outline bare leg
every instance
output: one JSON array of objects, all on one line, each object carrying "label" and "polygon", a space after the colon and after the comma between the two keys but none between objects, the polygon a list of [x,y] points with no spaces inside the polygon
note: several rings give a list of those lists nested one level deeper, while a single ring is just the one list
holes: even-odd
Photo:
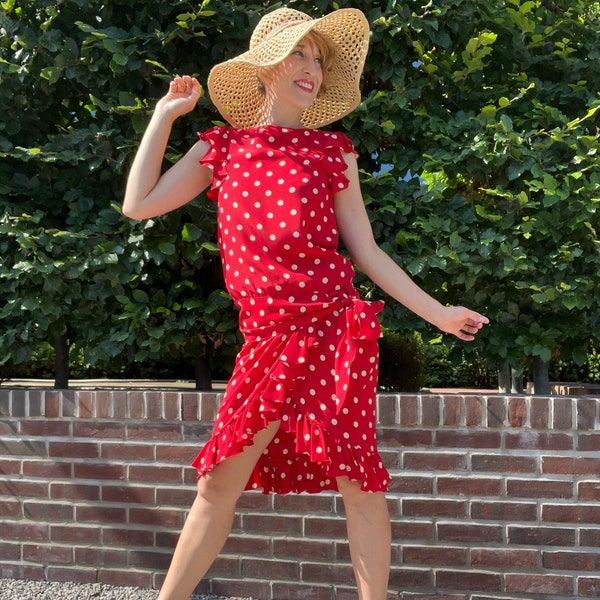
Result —
[{"label": "bare leg", "polygon": [[391,529],[389,515],[385,496],[383,492],[371,493],[361,491],[359,482],[351,481],[346,478],[338,478],[338,486],[343,498],[347,520],[348,536],[352,561],[358,588],[359,600],[386,600],[387,596],[391,553]]},{"label": "bare leg", "polygon": [[279,421],[272,423],[264,430],[256,434],[253,445],[246,448],[243,453],[225,460],[198,481],[198,493],[187,518],[178,541],[168,573],[157,600],[188,600],[196,586],[210,567],[222,548],[231,530],[236,504],[257,461],[279,428]]}]

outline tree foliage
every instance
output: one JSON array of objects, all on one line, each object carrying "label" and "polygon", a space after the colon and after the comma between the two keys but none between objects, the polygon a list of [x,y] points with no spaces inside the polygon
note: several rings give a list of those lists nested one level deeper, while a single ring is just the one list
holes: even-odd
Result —
[{"label": "tree foliage", "polygon": [[[473,347],[493,364],[521,367],[536,357],[546,363],[553,357],[583,362],[586,341],[598,336],[600,292],[597,206],[600,198],[599,117],[600,28],[598,3],[581,0],[493,0],[483,3],[472,0],[317,2],[290,1],[289,5],[317,16],[338,7],[361,7],[372,25],[372,42],[363,80],[363,104],[341,123],[359,150],[365,199],[379,243],[422,285],[444,302],[466,304],[491,316],[492,324]],[[125,357],[138,361],[180,353],[188,356],[207,385],[206,369],[217,360],[219,347],[237,344],[235,312],[223,288],[215,242],[214,207],[202,197],[172,215],[140,223],[129,222],[118,213],[126,172],[154,104],[173,75],[188,73],[204,82],[211,66],[246,49],[250,33],[266,7],[258,3],[210,0],[194,3],[181,0],[38,0],[2,0],[0,18],[0,279],[3,301],[0,311],[0,363],[26,361],[42,339],[51,341],[57,350],[83,351],[90,364]],[[176,123],[165,163],[173,162],[193,143],[196,132],[221,121],[206,97],[192,116]],[[384,312],[384,326],[404,332],[425,326],[391,301]],[[367,296],[380,295],[361,275],[357,282]]]}]

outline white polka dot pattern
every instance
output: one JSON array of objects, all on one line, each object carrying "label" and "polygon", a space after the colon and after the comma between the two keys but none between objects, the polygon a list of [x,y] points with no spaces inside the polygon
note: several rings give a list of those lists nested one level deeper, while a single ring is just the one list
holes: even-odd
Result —
[{"label": "white polka dot pattern", "polygon": [[245,338],[217,417],[213,435],[193,463],[200,476],[228,457],[240,453],[269,422],[280,420],[279,432],[263,454],[247,484],[247,489],[262,488],[264,492],[315,492],[337,488],[336,478],[342,475],[361,482],[364,491],[385,491],[390,478],[377,451],[375,432],[375,397],[377,384],[379,323],[376,316],[383,303],[362,301],[351,283],[354,275],[352,264],[338,252],[338,236],[333,208],[334,193],[348,186],[342,152],[353,152],[352,142],[343,134],[268,126],[238,131],[220,126],[200,136],[211,143],[211,150],[201,162],[213,168],[213,184],[208,196],[218,201],[219,241],[227,288],[240,310],[240,328]]}]

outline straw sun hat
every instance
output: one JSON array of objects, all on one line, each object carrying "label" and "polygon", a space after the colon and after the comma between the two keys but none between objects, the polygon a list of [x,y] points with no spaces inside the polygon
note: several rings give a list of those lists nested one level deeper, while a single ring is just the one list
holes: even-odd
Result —
[{"label": "straw sun hat", "polygon": [[325,88],[321,90],[310,107],[303,111],[302,122],[305,127],[317,128],[337,120],[351,112],[360,102],[359,82],[368,49],[369,35],[369,25],[363,13],[356,9],[340,9],[318,19],[313,19],[305,13],[285,7],[271,12],[262,17],[252,34],[248,51],[234,58],[213,67],[208,78],[208,88],[211,99],[221,114],[234,128],[254,127],[261,118],[265,100],[264,92],[259,91],[257,68],[274,66],[289,56],[300,40],[310,31],[317,31],[336,48],[332,63],[324,74]]}]

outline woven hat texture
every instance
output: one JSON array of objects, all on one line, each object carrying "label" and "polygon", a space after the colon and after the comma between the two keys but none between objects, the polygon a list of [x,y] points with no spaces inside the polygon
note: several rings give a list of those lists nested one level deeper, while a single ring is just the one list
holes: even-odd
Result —
[{"label": "woven hat texture", "polygon": [[256,126],[262,115],[266,95],[258,90],[257,67],[274,66],[289,56],[300,40],[310,31],[315,30],[332,43],[336,50],[334,59],[324,75],[326,85],[317,96],[311,106],[303,111],[302,122],[305,127],[318,128],[341,118],[356,108],[360,102],[360,78],[368,50],[369,36],[369,25],[363,13],[356,9],[340,9],[318,19],[296,10],[285,7],[271,12],[262,17],[252,34],[248,51],[234,58],[213,67],[208,78],[208,89],[212,101],[226,121],[236,128],[244,128]]}]

